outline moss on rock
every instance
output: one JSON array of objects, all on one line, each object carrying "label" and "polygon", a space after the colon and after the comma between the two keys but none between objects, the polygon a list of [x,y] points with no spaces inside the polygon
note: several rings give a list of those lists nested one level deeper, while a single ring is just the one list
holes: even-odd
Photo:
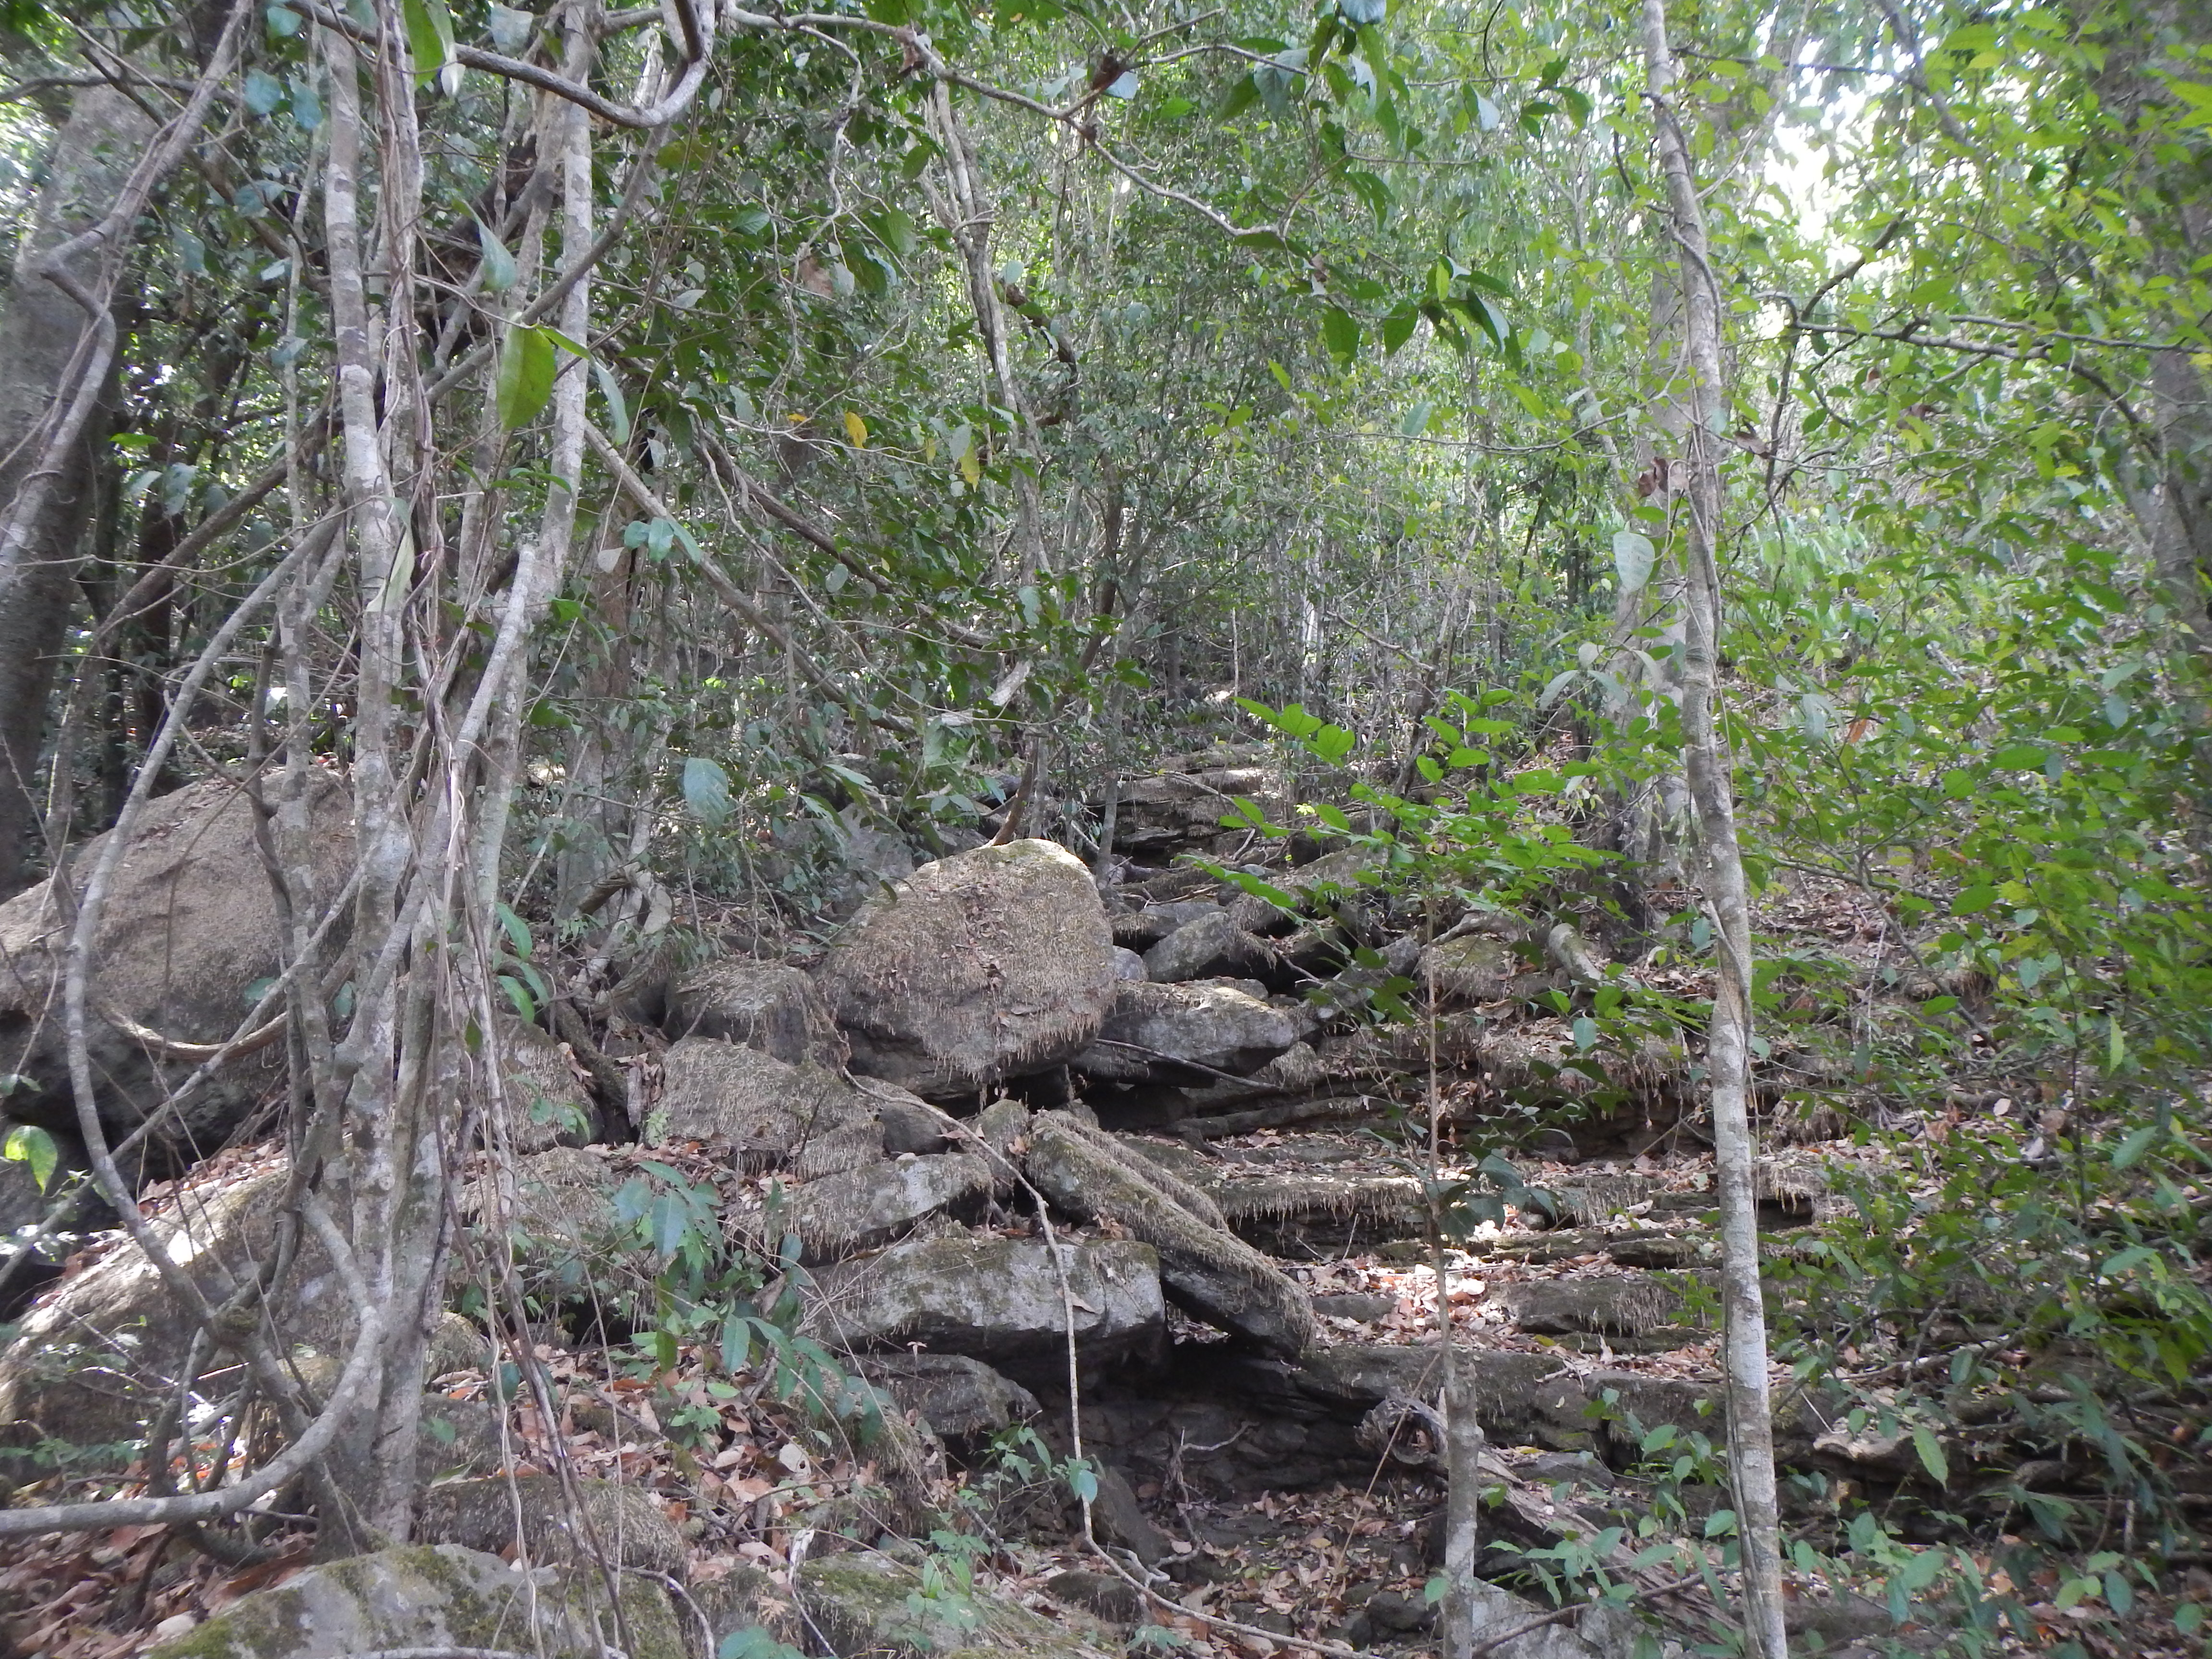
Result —
[{"label": "moss on rock", "polygon": [[[597,1659],[615,1641],[617,1626],[596,1574],[519,1571],[497,1556],[451,1546],[410,1545],[311,1567],[279,1586],[251,1593],[194,1631],[152,1650],[147,1659],[329,1659],[329,1656],[398,1648],[471,1648],[530,1651],[547,1659]],[[690,1659],[689,1647],[665,1590],[633,1577],[623,1579],[621,1611],[632,1659]]]}]

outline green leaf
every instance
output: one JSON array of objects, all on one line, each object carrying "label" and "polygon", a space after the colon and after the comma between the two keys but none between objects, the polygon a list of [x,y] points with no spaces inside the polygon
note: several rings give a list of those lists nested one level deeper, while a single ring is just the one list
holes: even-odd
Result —
[{"label": "green leaf", "polygon": [[1340,0],[1340,9],[1344,17],[1357,27],[1379,24],[1384,21],[1387,15],[1387,0]]},{"label": "green leaf", "polygon": [[19,1125],[11,1130],[0,1149],[0,1158],[27,1164],[42,1194],[48,1187],[58,1164],[58,1146],[52,1136],[45,1129],[31,1125]]},{"label": "green leaf", "polygon": [[1613,534],[1612,549],[1620,588],[1624,594],[1638,592],[1646,585],[1656,560],[1656,550],[1649,538],[1633,530],[1624,529]]},{"label": "green leaf", "polygon": [[624,398],[619,385],[608,366],[594,359],[592,365],[594,376],[601,393],[608,406],[610,428],[615,442],[619,445],[627,443],[630,434],[630,421]]},{"label": "green leaf", "polygon": [[1987,911],[1996,903],[1998,896],[1996,888],[1992,884],[1982,884],[1969,886],[1960,893],[1952,903],[1951,913],[1957,916],[1970,916]]},{"label": "green leaf", "polygon": [[1099,1490],[1097,1473],[1087,1461],[1077,1461],[1068,1465],[1068,1479],[1071,1488],[1079,1503],[1089,1504],[1095,1501]]},{"label": "green leaf", "polygon": [[505,292],[519,280],[519,268],[514,257],[491,229],[479,216],[476,221],[482,257],[481,266],[484,291],[495,295]]},{"label": "green leaf", "polygon": [[1386,356],[1395,355],[1411,337],[1419,322],[1419,312],[1411,301],[1402,302],[1386,315],[1380,325],[1382,343]]},{"label": "green leaf", "polygon": [[725,768],[711,758],[694,756],[686,759],[682,774],[682,789],[686,804],[696,817],[709,825],[718,825],[726,820],[731,810],[730,780]]},{"label": "green leaf", "polygon": [[1404,435],[1410,438],[1420,435],[1427,429],[1435,408],[1431,401],[1425,400],[1417,404],[1407,412],[1401,424],[1401,430]]},{"label": "green leaf", "polygon": [[510,326],[502,345],[495,383],[497,414],[503,427],[514,431],[529,424],[549,401],[556,371],[553,341],[548,331],[539,327]]},{"label": "green leaf", "polygon": [[1323,334],[1328,349],[1340,366],[1348,367],[1358,353],[1361,337],[1361,329],[1358,321],[1340,307],[1329,305],[1323,313]]},{"label": "green leaf", "polygon": [[[459,64],[455,62],[455,42],[453,21],[444,0],[403,0],[402,9],[412,59],[418,79],[441,78],[441,85],[449,94],[457,89]],[[456,72],[454,77],[446,77],[444,74],[450,65]]]},{"label": "green leaf", "polygon": [[1929,1474],[1940,1485],[1948,1485],[1948,1462],[1940,1443],[1933,1431],[1925,1425],[1913,1429],[1912,1439],[1921,1462]]},{"label": "green leaf", "polygon": [[282,103],[284,94],[283,83],[265,72],[257,70],[247,72],[241,84],[241,99],[252,114],[266,117]]},{"label": "green leaf", "polygon": [[2039,769],[2045,763],[2045,751],[2039,746],[2031,744],[2014,744],[1998,750],[1990,758],[1992,765],[2007,770],[2024,770]]}]

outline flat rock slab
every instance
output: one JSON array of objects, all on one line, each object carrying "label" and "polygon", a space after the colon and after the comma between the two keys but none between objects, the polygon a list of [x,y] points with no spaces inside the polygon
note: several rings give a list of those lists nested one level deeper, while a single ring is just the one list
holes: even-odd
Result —
[{"label": "flat rock slab", "polygon": [[930,1215],[980,1202],[993,1190],[993,1172],[983,1158],[966,1152],[901,1158],[823,1177],[805,1185],[791,1201],[790,1224],[800,1237],[810,1265],[837,1260],[894,1243]]},{"label": "flat rock slab", "polygon": [[1691,1324],[1683,1294],[1672,1285],[1640,1275],[1602,1278],[1541,1279],[1497,1285],[1490,1299],[1507,1311],[1522,1331],[1540,1335],[1600,1334],[1625,1337],[1641,1337],[1663,1328]]},{"label": "flat rock slab", "polygon": [[1119,984],[1098,1039],[1070,1060],[1073,1068],[1099,1080],[1128,1084],[1188,1075],[1197,1067],[1243,1077],[1291,1048],[1298,1039],[1297,1027],[1285,1012],[1232,987],[1218,983],[1170,984],[1126,980]]},{"label": "flat rock slab", "polygon": [[[526,1575],[494,1553],[447,1546],[410,1545],[308,1567],[280,1586],[249,1593],[194,1631],[152,1649],[148,1659],[331,1659],[331,1656],[401,1650],[520,1651],[550,1659],[602,1659],[607,1617],[599,1575],[544,1569]],[[667,1594],[659,1585],[624,1575],[622,1605],[634,1659],[688,1659],[690,1646]]]},{"label": "flat rock slab", "polygon": [[1050,1247],[1042,1239],[981,1238],[962,1236],[912,1241],[817,1272],[810,1322],[823,1334],[855,1349],[921,1344],[933,1351],[965,1355],[995,1364],[1064,1366],[1067,1331],[1066,1301],[1073,1301],[1078,1347],[1088,1359],[1112,1359],[1156,1348],[1164,1337],[1165,1316],[1158,1255],[1148,1244],[1115,1241],[1061,1242],[1067,1276],[1066,1298]]},{"label": "flat rock slab", "polygon": [[534,1564],[563,1565],[594,1559],[594,1546],[612,1564],[649,1572],[679,1573],[687,1559],[684,1539],[654,1498],[640,1488],[590,1478],[577,1480],[578,1503],[573,1514],[559,1479],[550,1474],[465,1480],[428,1487],[422,1499],[418,1529],[425,1539],[495,1553],[520,1542]]}]

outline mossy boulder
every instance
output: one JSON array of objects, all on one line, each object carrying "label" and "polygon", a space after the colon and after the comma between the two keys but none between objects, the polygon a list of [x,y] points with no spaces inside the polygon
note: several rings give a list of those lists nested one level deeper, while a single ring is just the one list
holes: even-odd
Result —
[{"label": "mossy boulder", "polygon": [[848,1058],[847,1045],[823,999],[805,971],[781,964],[725,959],[707,964],[678,981],[672,993],[668,1035],[677,1038],[693,1036],[714,1038],[755,1048],[793,1066],[811,1062],[833,1069],[842,1067]]},{"label": "mossy boulder", "polygon": [[491,1034],[501,1082],[506,1121],[503,1126],[506,1150],[519,1153],[541,1152],[555,1146],[583,1146],[600,1138],[602,1124],[600,1109],[585,1085],[567,1046],[540,1028],[504,1013],[494,1018]]},{"label": "mossy boulder", "polygon": [[1117,981],[1109,925],[1090,872],[1072,853],[1048,841],[1025,840],[979,848],[927,865],[863,908],[821,969],[817,981],[852,1045],[852,1068],[938,1099],[971,1096],[981,1085],[1066,1061],[1097,1034],[1111,1005]]},{"label": "mossy boulder", "polygon": [[631,1575],[623,1577],[619,1627],[597,1574],[518,1571],[495,1555],[453,1546],[405,1546],[310,1567],[277,1587],[250,1593],[195,1630],[152,1650],[147,1659],[331,1659],[331,1656],[407,1649],[472,1649],[528,1652],[546,1659],[600,1659],[621,1628],[628,1631],[629,1659],[690,1659],[689,1645],[665,1590]]},{"label": "mossy boulder", "polygon": [[1189,1078],[1194,1068],[1248,1075],[1291,1048],[1297,1041],[1297,1028],[1283,1012],[1231,986],[1218,983],[1170,984],[1124,981],[1120,984],[1099,1037],[1071,1061],[1074,1068],[1097,1080],[1125,1084]]},{"label": "mossy boulder", "polygon": [[957,1656],[1023,1656],[1024,1659],[1098,1659],[1103,1650],[1031,1610],[981,1590],[959,1591],[945,1575],[933,1580],[918,1568],[876,1553],[851,1553],[804,1563],[795,1585],[799,1605],[834,1654],[847,1659],[957,1659]]},{"label": "mossy boulder", "polygon": [[689,1036],[673,1045],[664,1056],[661,1099],[647,1115],[645,1139],[650,1143],[697,1141],[725,1152],[735,1165],[753,1171],[787,1170],[807,1178],[833,1174],[876,1163],[884,1157],[884,1133],[875,1102],[847,1079],[817,1064],[792,1065],[759,1049],[713,1037]]},{"label": "mossy boulder", "polygon": [[520,1541],[535,1563],[563,1565],[602,1555],[612,1564],[651,1572],[681,1574],[688,1555],[682,1536],[653,1496],[640,1488],[586,1477],[575,1480],[577,1502],[573,1509],[556,1476],[533,1474],[465,1480],[430,1486],[421,1501],[418,1533],[427,1540],[495,1553]]}]

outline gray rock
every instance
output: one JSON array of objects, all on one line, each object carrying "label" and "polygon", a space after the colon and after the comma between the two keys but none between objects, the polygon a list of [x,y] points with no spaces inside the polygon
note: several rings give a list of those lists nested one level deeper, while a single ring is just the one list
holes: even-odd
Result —
[{"label": "gray rock", "polygon": [[[196,1327],[143,1253],[125,1240],[89,1267],[58,1283],[22,1317],[15,1340],[0,1356],[0,1423],[15,1424],[85,1448],[135,1441],[185,1356]],[[239,1279],[274,1255],[277,1201],[289,1175],[281,1168],[186,1182],[152,1220],[155,1235],[211,1300],[222,1300]],[[289,1283],[274,1300],[283,1336],[326,1352],[342,1352],[354,1328],[350,1306],[319,1248],[309,1241],[300,1249]],[[219,1358],[210,1361],[210,1370],[228,1363]]]},{"label": "gray rock", "polygon": [[[170,1089],[199,1065],[198,1059],[163,1057],[102,1015],[105,1008],[173,1041],[205,1044],[230,1039],[251,1008],[244,995],[252,983],[280,971],[288,934],[253,837],[254,813],[249,799],[230,779],[213,778],[153,800],[111,882],[94,951],[88,1039],[101,1115],[114,1141],[166,1102]],[[0,906],[0,1072],[27,1080],[7,1099],[11,1115],[73,1133],[76,1118],[62,1039],[60,971],[70,932],[49,884],[39,883]],[[276,1042],[229,1062],[155,1134],[159,1150],[185,1163],[198,1150],[218,1146],[283,1076],[285,1047]],[[310,771],[308,790],[316,872],[325,902],[337,896],[352,859],[351,805],[344,786],[331,773]],[[105,854],[111,835],[100,836],[74,849],[72,866],[79,889]]]},{"label": "gray rock", "polygon": [[1102,1572],[1077,1569],[1057,1573],[1043,1583],[1044,1593],[1060,1605],[1085,1612],[1108,1624],[1127,1628],[1146,1622],[1147,1605],[1145,1597],[1121,1578]]},{"label": "gray rock", "polygon": [[495,1553],[520,1542],[535,1565],[562,1565],[592,1559],[594,1545],[611,1564],[650,1572],[681,1574],[688,1555],[684,1540],[655,1499],[641,1488],[591,1478],[577,1480],[578,1504],[573,1514],[558,1477],[540,1474],[467,1480],[432,1486],[422,1494],[417,1534],[427,1540]]},{"label": "gray rock", "polygon": [[1030,1180],[1055,1206],[1082,1220],[1107,1219],[1158,1250],[1161,1280],[1169,1296],[1194,1316],[1243,1339],[1265,1352],[1289,1358],[1312,1344],[1316,1331],[1307,1295],[1256,1250],[1228,1231],[1218,1209],[1200,1194],[1189,1206],[1168,1194],[1175,1177],[1094,1131],[1085,1134],[1066,1114],[1042,1114],[1033,1122],[1025,1167]]},{"label": "gray rock", "polygon": [[647,1142],[699,1141],[726,1151],[735,1164],[749,1170],[786,1169],[809,1178],[856,1168],[883,1158],[884,1136],[876,1103],[848,1080],[819,1066],[792,1066],[757,1049],[714,1038],[692,1036],[675,1043],[664,1056],[662,1097],[646,1119]]},{"label": "gray rock", "polygon": [[940,1116],[924,1103],[907,1097],[899,1090],[900,1098],[881,1098],[875,1102],[881,1127],[883,1149],[890,1157],[910,1152],[927,1156],[944,1152],[951,1145]]},{"label": "gray rock", "polygon": [[854,1068],[933,1097],[957,1098],[1003,1078],[1062,1063],[1095,1036],[1110,1006],[1116,981],[1109,928],[1091,874],[1079,859],[1050,842],[1028,840],[982,848],[923,866],[887,896],[870,900],[824,963],[817,981],[852,1043]]},{"label": "gray rock", "polygon": [[820,1178],[802,1187],[790,1203],[791,1225],[803,1241],[807,1262],[817,1264],[881,1247],[907,1235],[923,1218],[988,1198],[993,1186],[992,1170],[981,1158],[963,1152],[927,1157],[908,1156]]},{"label": "gray rock", "polygon": [[424,1478],[487,1476],[499,1474],[506,1465],[510,1443],[501,1435],[501,1413],[489,1401],[458,1399],[433,1393],[425,1396],[421,1407],[421,1436],[418,1469]]},{"label": "gray rock", "polygon": [[676,1039],[693,1036],[714,1038],[758,1049],[793,1066],[811,1062],[836,1070],[848,1060],[846,1045],[826,1003],[806,973],[786,965],[726,959],[708,964],[679,981],[672,991],[668,1034]]},{"label": "gray rock", "polygon": [[[197,1629],[152,1649],[147,1659],[330,1659],[331,1656],[400,1649],[520,1650],[550,1659],[602,1659],[608,1612],[599,1575],[544,1570],[520,1572],[495,1554],[449,1546],[409,1545],[308,1567],[277,1587],[250,1592]],[[689,1659],[690,1646],[665,1589],[634,1577],[622,1578],[622,1607],[634,1659]]]},{"label": "gray rock", "polygon": [[[935,1351],[969,1355],[996,1364],[1064,1364],[1067,1328],[1060,1277],[1044,1240],[948,1237],[907,1243],[817,1272],[810,1325],[852,1348],[896,1346],[916,1341]],[[1164,1332],[1164,1314],[1157,1253],[1144,1244],[1115,1241],[1062,1242],[1078,1345],[1091,1358],[1107,1360],[1154,1348]]]},{"label": "gray rock", "polygon": [[1127,1477],[1110,1463],[1098,1462],[1094,1466],[1098,1489],[1091,1507],[1093,1528],[1102,1541],[1127,1550],[1148,1567],[1157,1565],[1172,1553],[1169,1540],[1148,1518]]},{"label": "gray rock", "polygon": [[1145,980],[1148,975],[1144,959],[1136,951],[1116,945],[1113,952],[1114,972],[1116,979],[1123,981]]},{"label": "gray rock", "polygon": [[1188,1076],[1191,1066],[1243,1075],[1255,1071],[1292,1048],[1298,1042],[1296,1026],[1283,1012],[1237,989],[1220,984],[1166,984],[1127,981],[1120,985],[1098,1039],[1072,1060],[1073,1068],[1101,1081],[1131,1082]]},{"label": "gray rock", "polygon": [[562,1298],[581,1294],[587,1282],[605,1285],[612,1275],[632,1291],[648,1289],[653,1274],[634,1230],[621,1224],[613,1200],[621,1180],[605,1151],[599,1149],[555,1148],[492,1167],[468,1188],[464,1209],[477,1228],[504,1227],[525,1286],[532,1294]]},{"label": "gray rock", "polygon": [[1036,1416],[1042,1409],[1036,1397],[1028,1390],[973,1358],[947,1353],[904,1353],[864,1356],[857,1362],[863,1377],[888,1392],[902,1410],[916,1412],[945,1439],[966,1439],[992,1434]]},{"label": "gray rock", "polygon": [[1209,899],[1198,898],[1143,904],[1141,908],[1115,915],[1111,921],[1115,942],[1141,952],[1183,927],[1218,912],[1220,907]]},{"label": "gray rock", "polygon": [[[1588,1605],[1573,1620],[1543,1625],[1490,1650],[1501,1659],[1627,1659],[1635,1651],[1640,1622],[1634,1611],[1607,1601]],[[1533,1601],[1477,1578],[1472,1582],[1476,1640],[1479,1644],[1527,1624],[1552,1610]]]},{"label": "gray rock", "polygon": [[538,1027],[505,1014],[495,1016],[492,1027],[496,1059],[504,1086],[506,1150],[526,1155],[559,1146],[582,1146],[602,1138],[602,1112],[578,1073],[567,1046]]},{"label": "gray rock", "polygon": [[1422,953],[1413,975],[1423,986],[1434,983],[1441,1005],[1466,1006],[1510,1000],[1526,1000],[1546,990],[1566,986],[1565,975],[1538,969],[1511,941],[1475,933],[1433,944]]},{"label": "gray rock", "polygon": [[1316,1311],[1325,1316],[1369,1323],[1387,1317],[1396,1309],[1396,1298],[1389,1296],[1346,1293],[1316,1296],[1313,1300]]},{"label": "gray rock", "polygon": [[1200,979],[1235,976],[1274,966],[1277,955],[1267,942],[1242,930],[1226,912],[1215,909],[1164,938],[1143,954],[1148,979],[1155,982],[1181,982]]}]

